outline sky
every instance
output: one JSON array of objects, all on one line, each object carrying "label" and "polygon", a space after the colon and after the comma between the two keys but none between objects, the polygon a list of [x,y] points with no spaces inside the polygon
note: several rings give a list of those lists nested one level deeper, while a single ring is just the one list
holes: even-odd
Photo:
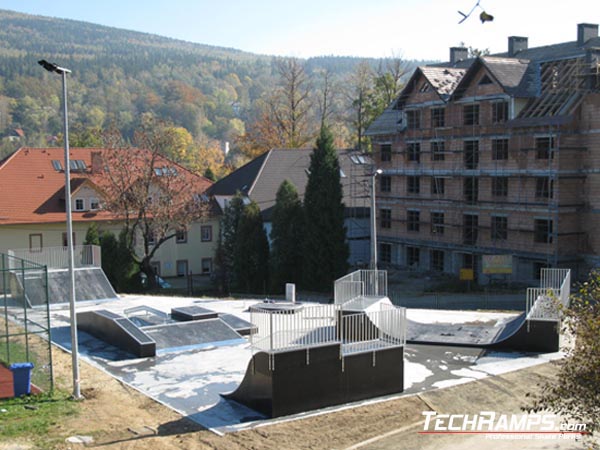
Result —
[{"label": "sky", "polygon": [[[458,24],[461,17],[457,11],[469,12],[478,0],[304,0],[300,2],[283,0],[142,0],[91,0],[0,0],[0,8],[32,14],[78,20],[130,30],[141,31],[193,42],[237,49],[255,53],[303,58],[322,55],[373,57],[399,56],[407,59],[448,60],[449,47],[463,44],[495,53],[507,50],[507,36],[524,36],[529,38],[529,47],[576,40],[576,24],[581,23],[600,23],[600,0],[481,0],[473,15],[462,24]],[[481,24],[478,14],[483,10],[494,16],[494,21]]]}]

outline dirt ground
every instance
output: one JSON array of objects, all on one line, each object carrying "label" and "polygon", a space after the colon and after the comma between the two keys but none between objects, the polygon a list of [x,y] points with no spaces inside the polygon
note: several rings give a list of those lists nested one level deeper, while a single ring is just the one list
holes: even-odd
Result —
[{"label": "dirt ground", "polygon": [[[85,400],[80,403],[80,413],[75,417],[70,417],[57,424],[50,433],[62,442],[57,448],[63,450],[83,447],[79,444],[68,444],[63,439],[75,435],[91,435],[95,441],[87,448],[160,450],[179,449],[324,449],[369,448],[365,440],[388,434],[386,442],[390,442],[389,434],[396,436],[386,448],[420,448],[417,431],[425,410],[445,412],[458,406],[475,411],[491,408],[501,411],[517,411],[527,391],[534,389],[537,382],[551,378],[555,369],[551,364],[546,364],[499,376],[428,393],[296,420],[284,422],[220,436],[204,429],[81,360],[81,385]],[[70,355],[54,347],[55,380],[58,386],[67,390],[71,389]],[[0,449],[12,448],[6,442]]]}]

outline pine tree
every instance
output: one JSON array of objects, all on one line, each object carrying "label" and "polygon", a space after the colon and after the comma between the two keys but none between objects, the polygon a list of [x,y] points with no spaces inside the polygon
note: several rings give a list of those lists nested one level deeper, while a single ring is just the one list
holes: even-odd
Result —
[{"label": "pine tree", "polygon": [[85,239],[84,241],[84,245],[100,245],[100,233],[97,225],[94,221],[89,227],[86,233]]},{"label": "pine tree", "polygon": [[281,292],[285,283],[299,283],[301,279],[303,229],[304,225],[302,205],[295,186],[287,180],[284,180],[278,189],[272,217],[271,244],[271,274],[272,290],[277,293]]},{"label": "pine tree", "polygon": [[309,290],[326,291],[332,290],[334,280],[346,273],[349,251],[345,236],[343,194],[340,178],[340,171],[338,157],[333,145],[333,136],[327,126],[323,126],[311,156],[308,181],[304,199],[305,233],[303,256],[303,271],[304,287]]},{"label": "pine tree", "polygon": [[269,250],[267,238],[263,225],[260,209],[254,201],[244,207],[244,209],[239,221],[235,243],[234,253],[233,268],[237,288],[246,293],[265,293],[267,287],[268,271],[268,262]]},{"label": "pine tree", "polygon": [[225,207],[220,224],[220,231],[215,258],[215,281],[220,292],[225,293],[231,293],[231,288],[234,284],[234,274],[233,270],[234,252],[236,244],[237,232],[241,216],[244,209],[244,204],[241,194],[238,192]]}]

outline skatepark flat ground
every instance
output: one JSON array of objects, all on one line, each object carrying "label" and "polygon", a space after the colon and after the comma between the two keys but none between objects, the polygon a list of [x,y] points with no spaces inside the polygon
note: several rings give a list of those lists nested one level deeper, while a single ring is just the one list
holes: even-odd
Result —
[{"label": "skatepark flat ground", "polygon": [[[249,343],[199,348],[160,354],[153,358],[135,359],[121,351],[80,331],[80,354],[83,359],[143,393],[198,423],[218,433],[226,433],[278,422],[278,420],[267,420],[254,411],[220,398],[218,394],[233,391],[242,380],[251,354]],[[463,348],[443,346],[407,345],[405,349],[405,392],[392,398],[430,392],[435,389],[458,385],[533,366],[561,357],[560,353],[548,354],[530,354],[490,351],[474,348]],[[94,304],[78,304],[78,312],[93,309],[105,309],[121,314],[127,309],[144,305],[169,313],[171,308],[196,305],[249,320],[248,307],[257,300],[222,300],[179,297],[141,296],[122,296],[119,300]],[[66,349],[70,349],[68,306],[53,306],[51,313],[53,342]],[[453,321],[466,320],[472,323],[505,320],[506,315],[467,312],[461,315],[454,312]],[[299,414],[296,418],[304,418],[324,411]],[[359,403],[366,404],[387,400],[382,398]],[[330,408],[326,411],[340,410],[345,406]],[[440,318],[443,313],[434,311]],[[424,316],[433,317],[428,311]]]}]

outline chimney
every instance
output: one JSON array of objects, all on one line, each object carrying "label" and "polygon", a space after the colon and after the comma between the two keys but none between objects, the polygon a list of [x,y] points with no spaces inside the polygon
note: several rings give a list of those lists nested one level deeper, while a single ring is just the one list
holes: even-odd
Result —
[{"label": "chimney", "polygon": [[95,151],[91,153],[91,170],[93,174],[95,174],[102,173],[103,169],[103,164],[101,152],[97,151]]},{"label": "chimney", "polygon": [[580,47],[584,45],[587,41],[593,38],[598,37],[598,24],[589,24],[583,23],[577,25],[577,45]]},{"label": "chimney", "polygon": [[508,39],[508,57],[514,57],[518,53],[522,51],[527,50],[528,46],[528,37],[510,36]]},{"label": "chimney", "polygon": [[468,49],[465,47],[451,47],[450,50],[450,64],[454,64],[460,61],[465,60],[468,58]]}]

